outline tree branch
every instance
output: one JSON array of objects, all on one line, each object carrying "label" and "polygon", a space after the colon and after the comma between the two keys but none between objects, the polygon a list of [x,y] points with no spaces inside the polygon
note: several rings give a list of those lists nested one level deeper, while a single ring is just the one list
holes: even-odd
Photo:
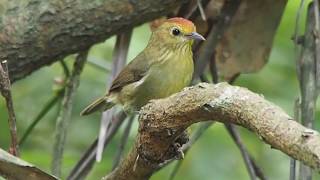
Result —
[{"label": "tree branch", "polygon": [[0,92],[5,99],[8,112],[8,121],[10,130],[11,142],[9,152],[14,155],[17,156],[19,156],[19,149],[17,133],[16,120],[13,104],[11,92],[11,85],[8,72],[7,62],[6,60],[1,62],[0,63]]},{"label": "tree branch", "polygon": [[[298,67],[300,75],[299,82],[300,86],[301,102],[300,110],[301,114],[301,123],[305,126],[309,128],[313,128],[315,120],[316,103],[318,95],[317,88],[317,59],[319,59],[319,52],[317,52],[318,48],[318,42],[317,35],[315,36],[317,32],[317,27],[318,22],[314,21],[318,18],[315,17],[314,9],[315,7],[317,12],[319,9],[317,6],[316,8],[314,3],[309,4],[307,16],[305,35],[304,42],[301,51],[301,55],[299,61]],[[312,173],[311,169],[303,164],[300,164],[299,173],[299,179],[304,180],[312,180]]]},{"label": "tree branch", "polygon": [[[98,138],[97,138],[81,157],[81,158],[73,168],[67,178],[67,180],[73,180],[84,179],[89,173],[93,167],[94,164],[97,151],[98,142]],[[105,144],[104,142],[105,148],[109,144],[113,137],[115,135],[119,128],[126,118],[126,114],[122,111],[121,111],[117,114],[116,114],[112,120],[113,123],[110,126],[106,135]]]},{"label": "tree branch", "polygon": [[57,119],[55,135],[55,140],[53,148],[52,172],[55,175],[59,177],[61,176],[61,168],[63,153],[64,148],[66,139],[68,126],[70,122],[73,103],[74,97],[79,84],[80,79],[80,75],[82,71],[86,61],[87,57],[87,51],[81,53],[76,57],[72,73],[68,79],[65,90],[61,108]]},{"label": "tree branch", "polygon": [[143,23],[167,14],[187,0],[138,0],[140,1],[116,0],[84,1],[54,0],[49,1],[35,0],[28,0],[21,3],[20,0],[11,0],[1,2],[0,21],[0,61],[4,60],[8,60],[10,72],[10,79],[15,80],[22,78],[41,67],[52,63],[62,58],[67,55],[88,49],[94,44],[103,41],[107,38],[130,27],[136,26]]},{"label": "tree branch", "polygon": [[6,152],[0,148],[0,179],[7,178],[5,179],[12,180],[30,179],[35,180],[57,180],[59,179],[49,174],[29,163],[10,154]]},{"label": "tree branch", "polygon": [[277,106],[267,101],[262,97],[244,88],[229,85],[226,83],[221,83],[214,85],[203,83],[196,86],[188,88],[181,92],[165,99],[155,100],[143,107],[140,113],[139,123],[140,123],[138,136],[134,146],[128,155],[114,171],[103,179],[116,179],[120,180],[129,178],[133,180],[138,179],[148,179],[163,163],[176,157],[178,153],[172,145],[186,128],[192,124],[202,121],[206,121],[215,118],[214,120],[225,123],[233,123],[244,127],[254,132],[273,148],[278,149],[292,157],[301,161],[307,165],[317,170],[320,170],[320,136],[318,132],[307,128],[296,122],[281,109]]},{"label": "tree branch", "polygon": [[[133,29],[130,29],[122,33],[118,35],[117,34],[116,43],[113,50],[112,68],[111,75],[110,77],[108,74],[106,85],[107,83],[107,89],[111,86],[113,79],[119,74],[126,64],[127,59],[127,55],[129,51],[129,47],[132,35]],[[112,117],[114,116],[116,108],[113,108],[109,110],[102,113],[101,118],[101,123],[99,133],[97,149],[96,156],[96,161],[99,162],[101,161],[105,145],[105,141],[111,134],[108,133],[109,128],[111,128],[112,122]]]}]

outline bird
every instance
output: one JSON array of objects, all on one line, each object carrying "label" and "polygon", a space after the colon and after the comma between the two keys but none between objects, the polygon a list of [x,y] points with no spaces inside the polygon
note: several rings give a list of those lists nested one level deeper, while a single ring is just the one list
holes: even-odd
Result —
[{"label": "bird", "polygon": [[144,50],[139,53],[116,77],[113,81],[111,86],[104,95],[100,97],[87,106],[80,114],[83,115],[87,115],[97,111],[105,111],[118,104],[122,106],[125,112],[136,112],[138,111],[151,100],[164,98],[180,91],[185,87],[189,85],[192,79],[194,68],[193,60],[192,45],[195,40],[206,40],[203,36],[196,32],[196,27],[191,21],[180,17],[176,17],[165,20],[161,25],[154,29],[147,45]]}]

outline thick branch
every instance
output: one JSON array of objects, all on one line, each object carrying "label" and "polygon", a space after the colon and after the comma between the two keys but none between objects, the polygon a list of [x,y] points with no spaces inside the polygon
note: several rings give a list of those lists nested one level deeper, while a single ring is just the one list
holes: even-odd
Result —
[{"label": "thick branch", "polygon": [[9,1],[3,1],[0,5],[0,53],[0,61],[5,60],[9,61],[10,78],[14,80],[20,79],[41,67],[52,63],[67,55],[88,49],[92,45],[128,28],[135,26],[166,14],[182,3],[188,0],[130,0],[102,0],[98,1],[72,0],[53,0],[49,1],[37,0],[26,0],[22,2],[19,0],[11,0]]},{"label": "thick branch", "polygon": [[168,98],[154,101],[142,108],[140,115],[140,121],[139,133],[135,145],[129,154],[115,170],[108,176],[104,179],[147,179],[164,163],[177,155],[172,146],[182,132],[189,126],[194,123],[213,119],[221,122],[238,124],[254,132],[273,148],[278,149],[292,157],[301,161],[307,165],[317,170],[320,170],[320,136],[318,132],[307,128],[296,122],[277,106],[269,102],[262,97],[244,88],[229,85],[226,83],[220,83],[216,85],[202,83],[196,86],[188,88],[183,91]]}]

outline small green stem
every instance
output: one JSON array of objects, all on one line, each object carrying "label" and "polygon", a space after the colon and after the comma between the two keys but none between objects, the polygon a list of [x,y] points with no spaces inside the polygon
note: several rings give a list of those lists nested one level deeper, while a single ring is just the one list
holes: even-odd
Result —
[{"label": "small green stem", "polygon": [[25,143],[26,140],[29,136],[35,127],[39,122],[49,111],[58,101],[62,96],[64,91],[64,89],[60,89],[62,90],[59,90],[57,94],[56,94],[46,103],[44,107],[39,113],[33,121],[29,126],[23,135],[19,143],[20,147],[21,146]]}]

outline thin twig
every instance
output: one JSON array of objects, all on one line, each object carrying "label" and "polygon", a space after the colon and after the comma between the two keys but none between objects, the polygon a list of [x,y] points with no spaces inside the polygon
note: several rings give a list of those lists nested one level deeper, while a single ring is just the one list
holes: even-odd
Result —
[{"label": "thin twig", "polygon": [[[185,156],[186,156],[189,150],[192,146],[202,135],[214,122],[215,121],[211,122],[210,121],[206,122],[201,122],[198,126],[196,130],[192,133],[190,139],[187,143],[182,146],[182,151],[183,151]],[[174,168],[170,174],[169,176],[169,180],[173,180],[178,172],[184,160],[185,159],[182,159],[178,161],[179,162],[175,164]],[[169,161],[168,163],[170,163]]]},{"label": "thin twig", "polygon": [[[205,13],[204,12],[203,8],[202,8],[203,12],[201,12],[200,8],[199,11],[196,11],[198,8],[204,7],[208,6],[206,5],[211,1],[209,0],[202,0],[202,2],[200,2],[201,7],[199,7],[198,2],[192,3],[194,2],[190,1],[190,4],[186,4],[189,5],[187,6],[183,6],[181,8],[179,14],[178,12],[178,16],[181,16],[188,19],[194,20],[196,16],[197,17],[198,17],[200,13]],[[189,8],[189,9],[185,10],[184,9],[188,8],[188,7],[189,6]]]},{"label": "thin twig", "polygon": [[298,45],[300,41],[299,39],[299,35],[300,31],[299,30],[300,26],[300,22],[301,14],[303,10],[305,2],[305,0],[300,0],[300,4],[296,14],[295,25],[295,27],[293,36],[294,44],[294,48],[296,60],[296,69],[298,76],[299,80],[300,78],[300,69],[298,68],[299,66],[299,58],[300,58]]},{"label": "thin twig", "polygon": [[216,62],[215,55],[213,54],[211,58],[211,60],[209,64],[209,68],[212,79],[212,82],[215,84],[219,82],[219,78],[218,73]]},{"label": "thin twig", "polygon": [[88,57],[88,59],[87,63],[92,66],[104,72],[110,72],[111,70],[110,65],[111,67],[111,64],[102,60],[98,59],[94,57]]},{"label": "thin twig", "polygon": [[11,138],[11,142],[9,151],[12,155],[17,156],[19,156],[19,149],[17,133],[16,120],[16,118],[14,110],[12,97],[11,92],[11,85],[9,77],[8,69],[7,65],[7,61],[5,60],[0,63],[0,90],[2,95],[5,99],[8,113],[8,120],[10,131]]},{"label": "thin twig", "polygon": [[[81,178],[85,178],[88,174],[92,168],[95,161],[96,154],[97,150],[98,138],[97,138],[83,155],[81,158],[73,168],[68,177],[67,180],[77,180]],[[117,131],[126,118],[126,114],[122,111],[120,113],[116,114],[113,120],[110,128],[107,133],[105,143],[105,149],[109,143],[114,136]]]},{"label": "thin twig", "polygon": [[70,72],[68,67],[64,60],[61,60],[59,61],[61,65],[64,72],[65,77],[68,78],[70,76]]},{"label": "thin twig", "polygon": [[[169,176],[168,180],[174,180],[174,179],[176,176],[178,172],[178,171],[180,168],[183,162],[183,160],[178,160],[180,161],[177,161],[172,171]],[[185,154],[186,156],[186,153]]]},{"label": "thin twig", "polygon": [[[295,159],[290,157],[290,165],[289,180],[296,180],[296,161]],[[300,118],[300,100],[298,97],[295,101],[294,106],[294,118],[295,120],[299,120]]]},{"label": "thin twig", "polygon": [[[19,142],[19,145],[22,146],[31,133],[35,127],[40,121],[49,111],[58,101],[61,97],[62,99],[65,89],[65,85],[64,82],[61,86],[55,93],[48,101],[43,107],[39,113],[28,127]],[[70,71],[64,60],[61,60],[59,61],[62,68],[65,76],[65,77],[63,78],[68,79],[70,75]]]},{"label": "thin twig", "polygon": [[[252,159],[250,156],[248,152],[243,144],[238,131],[236,130],[234,125],[225,123],[225,126],[233,140],[236,144],[238,147],[240,151],[244,161],[249,175],[251,180],[255,180],[256,178],[256,173],[254,168],[253,161],[250,160]],[[261,180],[266,178],[262,177]]]},{"label": "thin twig", "polygon": [[[231,124],[225,124],[225,126],[229,134],[232,138],[233,140],[236,144],[240,151],[245,163],[249,175],[251,179],[252,180],[256,179],[256,175],[257,176],[262,180],[266,179],[262,172],[253,159],[250,155],[242,142],[240,135],[235,126]],[[214,83],[218,83],[219,80],[217,67],[216,64],[216,60],[214,54],[213,55],[210,62],[210,72]],[[229,84],[233,84],[236,79],[239,75],[240,74],[235,75],[229,79]]]},{"label": "thin twig", "polygon": [[59,177],[61,176],[61,167],[63,155],[64,148],[67,134],[67,130],[71,119],[71,115],[74,97],[76,92],[76,90],[79,84],[80,75],[82,71],[86,61],[87,55],[87,51],[79,54],[76,59],[74,65],[73,70],[67,82],[64,97],[58,118],[57,117],[55,141],[53,148],[53,156],[52,165],[51,169],[53,174]]},{"label": "thin twig", "polygon": [[[300,4],[296,14],[295,24],[294,35],[293,33],[294,44],[294,48],[296,60],[296,69],[298,76],[299,81],[300,79],[301,74],[299,66],[300,62],[299,58],[300,58],[298,45],[299,43],[299,36],[300,20],[302,11],[304,7],[304,4],[305,0],[300,0]],[[291,180],[295,180],[296,178],[296,163],[295,159],[291,158],[290,159],[290,166],[289,179]],[[299,111],[298,107],[293,107],[295,108],[295,112],[297,112]],[[299,120],[301,118],[299,118],[295,120]],[[296,113],[295,114],[296,116]]]},{"label": "thin twig", "polygon": [[123,156],[124,149],[126,144],[127,144],[128,139],[132,125],[133,121],[135,117],[134,115],[131,115],[131,117],[129,117],[129,119],[127,123],[126,127],[124,131],[121,139],[119,145],[117,152],[117,155],[116,153],[114,161],[113,163],[112,170],[114,170],[118,165],[120,161],[122,156]]},{"label": "thin twig", "polygon": [[198,78],[203,72],[207,64],[207,63],[211,58],[214,53],[214,50],[222,37],[225,31],[229,26],[233,17],[238,9],[240,5],[241,1],[239,0],[234,0],[230,1],[227,1],[222,8],[220,15],[216,24],[212,27],[210,32],[209,32],[205,42],[203,44],[199,51],[199,56],[196,61],[195,66],[194,78]]},{"label": "thin twig", "polygon": [[[112,72],[111,76],[107,78],[107,88],[111,87],[112,80],[118,75],[125,65],[126,64],[128,51],[133,29],[129,29],[128,31],[121,34],[117,36],[116,43],[114,48],[113,57]],[[102,158],[102,154],[105,146],[105,141],[107,138],[107,132],[112,122],[112,117],[114,114],[114,108],[112,108],[112,109],[102,113],[101,122],[99,133],[98,146],[97,148],[96,159],[97,162],[100,162]]]},{"label": "thin twig", "polygon": [[207,18],[206,17],[203,7],[201,3],[201,0],[197,0],[197,4],[201,17],[203,21],[206,21]]},{"label": "thin twig", "polygon": [[23,146],[24,143],[31,133],[35,127],[40,121],[49,111],[58,101],[62,96],[64,92],[64,89],[60,89],[53,97],[51,97],[41,110],[39,113],[28,127],[27,129],[20,140],[19,143],[20,146]]},{"label": "thin twig", "polygon": [[319,23],[320,25],[319,19],[320,21],[319,14],[319,0],[314,0],[314,9],[313,7],[314,13],[314,32],[313,30],[314,35],[315,51],[315,56],[316,78],[316,82],[317,94],[319,94],[320,90],[320,43],[320,27]]},{"label": "thin twig", "polygon": [[191,147],[203,134],[209,127],[215,123],[214,121],[210,122],[209,120],[208,122],[204,122],[200,123],[200,124],[191,136],[189,141],[185,144],[183,145],[182,149],[184,152],[188,152],[188,151]]}]

